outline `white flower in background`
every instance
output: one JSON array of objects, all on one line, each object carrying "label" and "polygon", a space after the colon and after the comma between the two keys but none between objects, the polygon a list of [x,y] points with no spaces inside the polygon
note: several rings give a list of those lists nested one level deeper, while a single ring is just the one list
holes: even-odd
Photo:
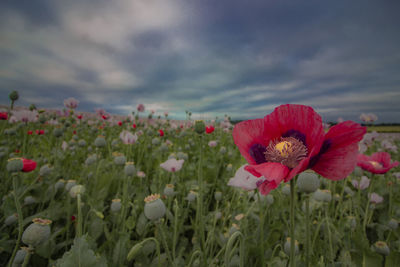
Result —
[{"label": "white flower in background", "polygon": [[61,147],[63,150],[64,152],[68,147],[68,143],[65,141],[64,140],[61,146]]},{"label": "white flower in background", "polygon": [[135,134],[132,134],[132,133],[126,130],[125,130],[120,133],[120,138],[124,144],[135,144],[138,138],[139,137]]},{"label": "white flower in background", "polygon": [[229,186],[238,187],[247,190],[252,190],[257,188],[257,181],[260,181],[261,178],[257,178],[257,177],[248,172],[244,169],[247,164],[241,166],[236,172],[234,177],[230,178],[230,179],[228,183]]},{"label": "white flower in background", "polygon": [[79,102],[77,99],[73,98],[67,98],[69,99],[65,99],[64,102],[64,106],[71,109],[75,109],[78,106]]},{"label": "white flower in background", "polygon": [[165,170],[171,172],[176,172],[180,170],[181,169],[184,162],[184,160],[183,159],[179,160],[174,159],[176,158],[172,158],[159,165]]},{"label": "white flower in background", "polygon": [[217,146],[217,141],[213,141],[215,140],[211,141],[208,143],[209,147],[213,147]]},{"label": "white flower in background", "polygon": [[369,187],[370,181],[371,180],[366,177],[367,176],[362,176],[360,182],[359,182],[356,180],[352,180],[351,182],[354,187],[358,189],[363,190]]}]

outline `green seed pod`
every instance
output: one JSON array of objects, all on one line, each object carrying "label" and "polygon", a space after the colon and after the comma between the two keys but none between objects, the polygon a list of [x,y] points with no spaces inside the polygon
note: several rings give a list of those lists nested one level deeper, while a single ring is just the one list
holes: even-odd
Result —
[{"label": "green seed pod", "polygon": [[14,91],[16,90],[12,91],[9,95],[9,99],[12,101],[15,101],[19,99],[19,95],[18,91]]},{"label": "green seed pod", "polygon": [[47,121],[47,119],[45,115],[40,115],[39,117],[39,121],[42,125],[43,124]]},{"label": "green seed pod", "polygon": [[332,196],[330,191],[328,190],[322,190],[318,189],[315,193],[314,191],[313,198],[316,200],[322,202],[330,202],[332,200]]},{"label": "green seed pod", "polygon": [[24,261],[25,257],[29,252],[27,247],[20,247],[22,248],[18,250],[15,256],[13,263],[13,267],[22,265],[23,261]]},{"label": "green seed pod", "polygon": [[297,185],[299,189],[300,192],[307,193],[312,193],[316,191],[319,187],[320,186],[320,182],[318,176],[314,173],[308,172],[304,172],[300,174],[297,180]]},{"label": "green seed pod", "polygon": [[13,214],[9,216],[5,219],[5,222],[4,220],[5,225],[9,226],[15,223],[18,219],[18,215],[17,214]]},{"label": "green seed pod", "polygon": [[289,184],[284,184],[282,188],[282,193],[285,195],[290,196],[291,192],[291,190]]},{"label": "green seed pod", "polygon": [[69,191],[69,193],[72,198],[76,198],[78,194],[82,195],[85,191],[85,187],[82,185],[76,185],[72,187]]},{"label": "green seed pod", "polygon": [[94,144],[97,147],[105,147],[106,145],[106,141],[104,137],[103,136],[99,136],[95,139]]},{"label": "green seed pod", "polygon": [[270,194],[266,196],[266,202],[268,205],[272,205],[274,203],[274,199],[273,195]]},{"label": "green seed pod", "polygon": [[390,250],[386,242],[382,241],[378,241],[374,244],[374,248],[376,252],[381,254],[387,256],[390,254]]},{"label": "green seed pod", "polygon": [[37,218],[33,219],[33,223],[28,226],[25,230],[22,235],[22,241],[26,244],[33,247],[36,247],[47,240],[50,236],[50,225],[52,221],[51,220]]},{"label": "green seed pod", "polygon": [[120,211],[122,206],[121,201],[121,199],[113,199],[111,204],[110,207],[111,212],[114,212],[115,213]]},{"label": "green seed pod", "polygon": [[223,155],[223,153],[224,155],[227,151],[226,147],[222,146],[220,149],[219,153]]},{"label": "green seed pod", "polygon": [[63,188],[65,184],[65,180],[61,179],[59,180],[55,183],[54,188],[57,190]]},{"label": "green seed pod", "polygon": [[85,165],[89,166],[90,165],[94,164],[96,162],[97,158],[97,157],[96,155],[92,155],[88,157],[85,161]]},{"label": "green seed pod", "polygon": [[23,167],[23,162],[21,158],[12,158],[8,160],[6,168],[7,170],[8,171],[14,173],[12,172],[17,172],[22,171]]},{"label": "green seed pod", "polygon": [[58,138],[59,136],[60,138],[63,134],[63,129],[61,128],[55,128],[53,131],[53,135]]},{"label": "green seed pod", "polygon": [[353,171],[353,174],[358,177],[361,177],[363,175],[363,171],[360,167],[356,166]]},{"label": "green seed pod", "polygon": [[129,176],[133,176],[136,172],[136,170],[135,166],[133,162],[126,162],[124,169],[124,171],[125,175]]},{"label": "green seed pod", "polygon": [[398,227],[398,221],[394,219],[391,219],[388,223],[389,228],[393,229],[391,230],[396,230]]},{"label": "green seed pod", "polygon": [[222,192],[218,191],[217,190],[214,194],[214,197],[216,201],[220,201],[222,198]]},{"label": "green seed pod", "polygon": [[36,203],[37,201],[34,197],[30,196],[28,196],[24,198],[24,205],[30,205]]},{"label": "green seed pod", "polygon": [[66,191],[70,191],[71,188],[76,185],[76,180],[68,180],[66,185],[65,188]]},{"label": "green seed pod", "polygon": [[171,197],[175,195],[174,189],[174,185],[172,184],[167,184],[165,187],[163,192],[165,193],[163,194],[169,197]]},{"label": "green seed pod", "polygon": [[50,165],[44,165],[40,168],[39,175],[43,177],[49,176],[48,175],[51,173],[52,169],[48,166]]},{"label": "green seed pod", "polygon": [[193,191],[190,191],[187,196],[186,199],[190,202],[192,202],[196,199],[197,193]]},{"label": "green seed pod", "polygon": [[78,145],[81,147],[85,147],[87,144],[85,140],[82,139],[78,141]]},{"label": "green seed pod", "polygon": [[145,198],[144,215],[150,220],[157,220],[161,218],[165,215],[166,211],[166,207],[162,200],[160,199],[160,195],[158,194],[154,194]]},{"label": "green seed pod", "polygon": [[198,120],[197,122],[196,120],[194,127],[195,131],[199,134],[203,134],[205,131],[206,127],[204,121],[200,120]]},{"label": "green seed pod", "polygon": [[121,166],[125,165],[126,161],[126,157],[124,155],[120,155],[115,157],[114,158],[114,163],[117,165]]},{"label": "green seed pod", "polygon": [[152,145],[157,146],[161,143],[160,139],[157,137],[156,137],[152,139]]},{"label": "green seed pod", "polygon": [[[289,257],[290,253],[291,243],[291,239],[289,236],[286,240],[286,241],[284,245],[284,251]],[[295,240],[295,254],[296,256],[299,252],[298,242],[299,241]]]}]

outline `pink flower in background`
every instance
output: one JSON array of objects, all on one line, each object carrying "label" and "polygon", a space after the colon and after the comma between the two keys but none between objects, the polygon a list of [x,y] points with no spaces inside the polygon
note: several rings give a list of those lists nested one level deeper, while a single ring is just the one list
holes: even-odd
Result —
[{"label": "pink flower in background", "polygon": [[108,113],[103,109],[95,109],[96,114],[100,117]]},{"label": "pink flower in background", "polygon": [[363,154],[359,154],[357,158],[357,165],[363,169],[375,174],[383,174],[387,172],[391,169],[400,165],[398,161],[391,162],[391,157],[389,153],[385,152],[377,152],[369,156]]},{"label": "pink flower in background", "polygon": [[248,164],[244,164],[246,165],[241,166],[236,172],[234,177],[230,178],[229,182],[228,183],[229,186],[238,187],[242,188],[246,190],[252,190],[257,188],[257,181],[261,181],[261,179],[253,175],[245,170],[245,166]]},{"label": "pink flower in background", "polygon": [[10,119],[10,123],[12,121],[18,121],[26,123],[31,122],[36,122],[38,118],[38,113],[36,110],[32,111],[26,110],[20,110],[18,111],[13,111],[12,116]]},{"label": "pink flower in background", "polygon": [[340,117],[337,119],[337,123],[341,123],[345,121],[344,120],[342,117]]},{"label": "pink flower in background", "polygon": [[369,198],[371,203],[378,204],[382,202],[383,202],[383,197],[379,195],[376,193],[371,193],[370,195],[369,193]]},{"label": "pink flower in background", "polygon": [[138,171],[136,175],[141,178],[147,177],[146,176],[146,174],[142,171]]},{"label": "pink flower in background", "polygon": [[120,133],[120,138],[124,144],[135,144],[138,138],[139,137],[135,134],[132,134],[132,133],[126,130],[125,130]]},{"label": "pink flower in background", "polygon": [[208,145],[209,147],[213,147],[217,146],[217,141],[213,140],[214,141],[209,141]]},{"label": "pink flower in background", "polygon": [[164,116],[166,117],[170,114],[168,112],[164,112]]},{"label": "pink flower in background", "polygon": [[62,150],[65,151],[68,147],[68,143],[65,141],[64,140],[61,146]]},{"label": "pink flower in background", "polygon": [[77,99],[73,98],[67,98],[69,99],[65,99],[64,102],[64,106],[71,109],[75,109],[78,106],[79,102]]},{"label": "pink flower in background", "polygon": [[400,179],[400,172],[396,172],[392,174],[394,175],[397,179]]},{"label": "pink flower in background", "polygon": [[145,106],[143,104],[139,104],[137,107],[138,112],[144,112],[145,110]]},{"label": "pink flower in background", "polygon": [[164,162],[165,163],[160,164],[160,168],[161,167],[165,170],[171,172],[176,172],[180,170],[181,169],[184,162],[184,160],[183,159],[179,160],[174,159],[176,158],[171,158]]},{"label": "pink flower in background", "polygon": [[354,187],[358,189],[363,190],[369,187],[370,181],[371,180],[366,177],[367,176],[362,176],[360,182],[356,181],[358,180],[353,179],[351,182]]}]

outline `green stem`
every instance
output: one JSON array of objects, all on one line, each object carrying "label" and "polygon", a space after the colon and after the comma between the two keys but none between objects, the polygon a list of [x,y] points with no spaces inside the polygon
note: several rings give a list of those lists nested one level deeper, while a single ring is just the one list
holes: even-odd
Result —
[{"label": "green stem", "polygon": [[325,209],[325,216],[326,216],[325,220],[327,227],[328,233],[329,245],[331,260],[333,264],[334,257],[333,252],[332,240],[331,235],[330,225],[329,224],[328,209]]},{"label": "green stem", "polygon": [[192,255],[189,262],[188,267],[191,267],[193,262],[195,258],[196,255],[197,257],[198,253],[201,257],[201,252],[200,250],[196,250]]},{"label": "green stem", "polygon": [[77,236],[79,239],[82,235],[82,219],[81,204],[81,194],[77,194],[77,202],[78,216],[77,221],[78,219],[77,232]]},{"label": "green stem", "polygon": [[307,195],[306,198],[306,265],[307,267],[311,265],[309,265],[310,253],[310,230],[309,207],[309,203],[310,195]]},{"label": "green stem", "polygon": [[179,209],[177,200],[175,198],[174,207],[174,226],[173,239],[172,256],[175,260],[176,256],[176,245],[177,241],[178,225],[178,221],[179,216],[178,215]]},{"label": "green stem", "polygon": [[294,227],[294,222],[295,202],[295,188],[294,179],[291,179],[290,182],[291,195],[290,200],[290,265],[291,267],[295,267],[295,246]]},{"label": "green stem", "polygon": [[25,257],[23,262],[22,267],[27,267],[31,256],[31,252],[29,251],[28,251]]},{"label": "green stem", "polygon": [[13,192],[15,204],[17,210],[18,218],[18,235],[16,244],[13,251],[12,255],[8,264],[8,266],[11,266],[13,262],[21,240],[23,229],[23,216],[21,207],[18,199],[17,192],[17,184],[18,175],[17,173],[13,173],[12,177],[13,183]]},{"label": "green stem", "polygon": [[169,251],[168,245],[166,241],[166,240],[162,227],[161,223],[160,223],[158,224],[157,225],[159,230],[162,238],[162,241],[164,245],[166,253],[170,263],[174,266],[175,266],[175,263],[171,256],[170,249]]}]

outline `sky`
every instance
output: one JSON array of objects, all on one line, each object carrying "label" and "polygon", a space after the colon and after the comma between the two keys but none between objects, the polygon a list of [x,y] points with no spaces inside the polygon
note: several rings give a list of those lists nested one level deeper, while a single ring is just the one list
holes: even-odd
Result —
[{"label": "sky", "polygon": [[130,114],[140,102],[160,115],[166,111],[175,119],[184,119],[186,110],[191,111],[194,118],[207,119],[227,115],[236,120],[260,118],[272,112],[275,107],[286,103],[310,105],[322,116],[324,121],[336,121],[337,117],[358,121],[361,113],[376,113],[379,123],[400,122],[400,2],[396,0],[374,1],[366,0],[344,1],[321,1],[265,0],[261,1],[211,0],[66,0],[1,0],[0,5],[0,104],[9,104],[8,93],[16,89],[21,96],[16,104],[28,106],[32,103],[41,108],[63,108],[63,100],[72,96],[80,101],[77,111],[93,111],[98,107],[115,114]]}]

